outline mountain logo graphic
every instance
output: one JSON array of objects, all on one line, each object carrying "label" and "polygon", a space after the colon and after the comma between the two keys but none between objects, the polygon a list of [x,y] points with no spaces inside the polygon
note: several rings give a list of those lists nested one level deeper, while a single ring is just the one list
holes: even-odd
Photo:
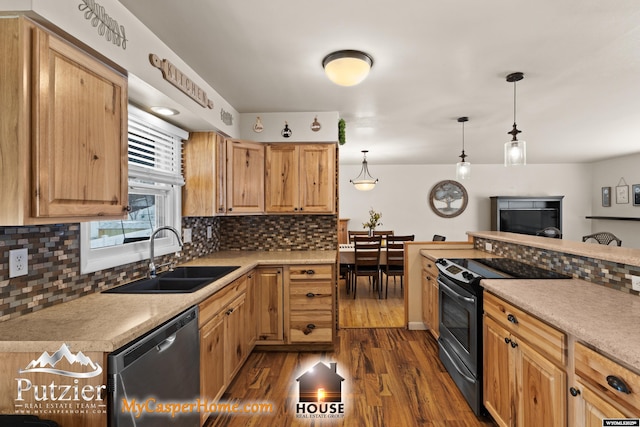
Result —
[{"label": "mountain logo graphic", "polygon": [[[74,355],[66,344],[63,343],[59,349],[51,355],[45,351],[39,358],[30,362],[24,369],[20,369],[18,373],[33,373],[35,372],[56,374],[76,378],[90,378],[102,374],[102,367],[80,352]],[[84,367],[88,367],[92,371],[82,371],[78,372],[55,369],[55,365],[63,359],[66,359],[72,365],[78,364]]]}]

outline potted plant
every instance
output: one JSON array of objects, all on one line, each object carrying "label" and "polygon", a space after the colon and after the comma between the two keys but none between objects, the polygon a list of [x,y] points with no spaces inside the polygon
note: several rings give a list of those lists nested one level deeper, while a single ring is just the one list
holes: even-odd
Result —
[{"label": "potted plant", "polygon": [[372,208],[369,211],[369,213],[370,217],[368,222],[364,222],[363,224],[363,228],[367,229],[368,227],[369,236],[373,236],[373,233],[376,227],[382,225],[380,221],[382,214],[377,212]]}]

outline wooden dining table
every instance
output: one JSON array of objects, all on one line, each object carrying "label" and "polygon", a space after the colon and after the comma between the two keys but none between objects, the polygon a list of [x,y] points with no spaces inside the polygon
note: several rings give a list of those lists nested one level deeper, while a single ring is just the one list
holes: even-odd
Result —
[{"label": "wooden dining table", "polygon": [[[340,264],[354,264],[355,260],[355,250],[353,244],[340,244],[338,248]],[[386,247],[382,247],[380,251],[380,265],[386,265]]]}]

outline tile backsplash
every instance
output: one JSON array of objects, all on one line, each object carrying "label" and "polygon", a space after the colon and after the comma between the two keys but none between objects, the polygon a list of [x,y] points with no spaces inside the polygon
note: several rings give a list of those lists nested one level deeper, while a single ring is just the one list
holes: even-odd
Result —
[{"label": "tile backsplash", "polygon": [[549,270],[570,275],[577,278],[634,295],[640,295],[637,291],[632,290],[630,275],[640,276],[640,267],[554,251],[482,238],[474,238],[474,245],[476,249],[484,251],[485,243],[491,243],[492,247],[491,252],[497,255],[514,259]]},{"label": "tile backsplash", "polygon": [[[14,227],[0,227],[0,321],[19,316],[137,279],[147,274],[148,260],[86,274],[80,274],[80,224],[58,224],[53,225]],[[267,215],[242,217],[184,217],[182,223],[182,228],[192,228],[192,243],[185,245],[178,259],[174,254],[158,257],[157,263],[175,262],[180,263],[203,256],[219,250],[335,250],[337,245],[337,217],[332,215],[268,216]],[[9,279],[9,249],[28,248],[29,275]],[[212,227],[212,238],[207,238],[207,226]]]}]

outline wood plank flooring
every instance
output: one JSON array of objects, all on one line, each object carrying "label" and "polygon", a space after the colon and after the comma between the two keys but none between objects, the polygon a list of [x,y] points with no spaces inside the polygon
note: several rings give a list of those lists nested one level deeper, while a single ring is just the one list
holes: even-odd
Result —
[{"label": "wood plank flooring", "polygon": [[[338,333],[338,342],[334,352],[253,352],[223,397],[223,401],[243,404],[266,402],[271,402],[275,411],[270,415],[226,415],[212,416],[207,420],[206,427],[267,426],[271,427],[292,426],[370,426],[377,427],[400,426],[494,426],[490,419],[477,419],[438,359],[436,342],[427,331],[411,331],[400,328],[384,329],[341,329]],[[337,373],[343,377],[342,398],[345,409],[344,417],[339,419],[306,419],[296,418],[296,405],[299,399],[297,378],[321,360],[326,366],[333,362],[337,363]]]},{"label": "wood plank flooring", "polygon": [[394,279],[390,277],[388,298],[379,299],[376,291],[372,290],[367,277],[359,277],[356,296],[355,300],[352,293],[347,295],[344,280],[339,280],[338,305],[338,318],[340,328],[376,328],[405,327],[404,310],[404,297],[400,287],[399,277],[396,281],[396,285],[392,284]]}]

